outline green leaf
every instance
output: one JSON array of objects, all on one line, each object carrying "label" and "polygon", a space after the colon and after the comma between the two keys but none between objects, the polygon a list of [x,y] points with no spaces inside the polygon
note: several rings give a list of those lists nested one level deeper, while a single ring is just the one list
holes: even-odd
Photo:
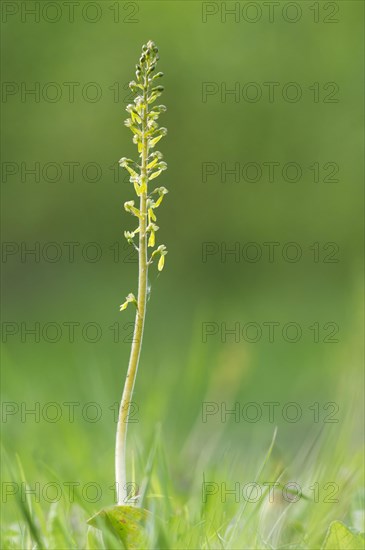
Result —
[{"label": "green leaf", "polygon": [[346,525],[339,521],[335,521],[330,524],[327,532],[325,540],[322,547],[322,550],[363,550],[365,546],[365,538],[360,534],[356,534],[351,531]]},{"label": "green leaf", "polygon": [[147,547],[147,537],[144,525],[148,516],[149,512],[144,509],[131,506],[113,506],[103,509],[93,516],[86,523],[102,531],[106,529],[110,531],[122,541],[125,548],[129,550],[136,550]]}]

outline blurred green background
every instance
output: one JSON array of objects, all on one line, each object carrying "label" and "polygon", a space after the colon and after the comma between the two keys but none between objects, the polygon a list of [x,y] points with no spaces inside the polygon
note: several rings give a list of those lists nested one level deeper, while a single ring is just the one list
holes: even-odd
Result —
[{"label": "blurred green background", "polygon": [[[240,10],[224,19],[224,3],[189,1],[96,2],[82,15],[81,3],[75,9],[73,23],[64,5],[58,22],[55,7],[40,13],[38,23],[16,2],[3,2],[2,67],[3,269],[3,401],[30,408],[54,401],[62,405],[63,417],[54,423],[27,417],[24,423],[19,412],[5,418],[3,433],[6,451],[19,453],[31,481],[48,476],[42,465],[48,464],[60,478],[113,481],[114,421],[110,407],[120,399],[131,344],[123,341],[129,334],[134,311],[119,313],[119,305],[129,292],[136,292],[137,263],[130,262],[122,232],[135,226],[121,206],[135,193],[116,164],[121,156],[136,158],[129,130],[124,127],[125,105],[131,101],[125,85],[132,79],[142,44],[151,38],[159,46],[165,91],[161,101],[169,108],[160,123],[168,128],[168,136],[158,144],[169,167],[157,182],[170,190],[159,212],[158,243],[165,243],[169,251],[164,272],[150,271],[151,287],[143,350],[135,394],[139,422],[130,427],[131,448],[147,446],[157,423],[161,423],[168,455],[177,469],[176,484],[184,478],[183,448],[192,437],[199,449],[208,446],[223,428],[216,456],[230,452],[244,464],[256,462],[270,442],[274,425],[279,425],[278,443],[288,461],[323,428],[331,431],[349,449],[357,450],[361,441],[362,330],[363,226],[363,3],[351,0],[331,3],[298,1],[300,18],[294,23],[295,9],[280,1],[270,22],[268,8],[258,1],[247,11],[246,2],[226,2]],[[265,416],[257,423],[227,421],[223,426],[217,415],[208,423],[201,423],[202,401],[232,404],[280,402],[279,412],[290,401],[301,405],[304,417],[292,425],[278,413],[273,424]],[[264,333],[256,344],[229,336],[223,343],[220,331],[203,342],[204,323],[226,323],[228,328],[258,322]],[[78,411],[72,424],[67,418],[64,402],[95,403],[102,407],[101,421],[87,422]],[[256,262],[220,257],[223,247],[242,246],[252,241],[263,249],[262,259]],[[243,166],[254,161],[264,170],[259,181],[251,182],[229,175],[222,181],[222,164]],[[24,335],[24,329],[53,322],[64,328],[56,344]],[[22,246],[34,247],[56,242],[63,252],[58,262],[21,254]],[[242,89],[249,82],[263,91],[257,102],[221,95],[222,87]],[[294,344],[281,337],[282,326],[291,321],[300,324],[303,336]],[[102,335],[97,343],[84,342],[80,329],[87,323],[97,323]],[[281,171],[284,164],[298,162],[303,173],[297,182],[286,181]],[[301,260],[292,263],[281,256],[287,242],[295,242],[302,252]],[[281,92],[290,81],[299,84],[303,96],[296,102],[287,101]],[[102,252],[99,261],[87,261],[80,252],[87,243],[96,243]],[[338,403],[337,424],[323,424],[325,403]],[[81,171],[89,162],[98,163],[100,174],[93,183]],[[265,321],[281,323],[273,343],[269,342]],[[45,178],[41,170],[52,161],[62,170],[52,183],[52,167]],[[322,341],[331,331],[326,322],[338,325],[337,343]],[[102,94],[96,102],[89,101],[81,91],[91,82],[90,97],[97,88]],[[215,243],[217,253],[201,261],[206,242]],[[268,180],[267,162],[279,163],[273,183]],[[263,243],[279,242],[272,263]],[[68,260],[67,242],[78,242],[73,263]],[[314,423],[310,406],[319,402],[321,422]],[[41,167],[39,180],[23,171],[37,164]],[[274,101],[269,101],[267,82],[277,82]],[[64,323],[77,322],[73,344]],[[206,162],[218,172],[202,181]],[[203,100],[203,89],[208,81],[216,92]],[[67,163],[76,162],[74,182],[69,180]],[[324,261],[334,242],[336,263]],[[333,166],[337,165],[336,181],[324,181]],[[313,342],[313,323],[320,324],[319,342]],[[39,87],[39,97],[24,94],[25,88]],[[74,101],[70,101],[67,85],[76,82]],[[319,260],[314,262],[313,243],[319,243]],[[319,163],[319,182],[314,179],[313,163]],[[62,92],[57,102],[48,100],[57,90]],[[336,103],[325,100],[333,89]],[[119,326],[119,343],[115,339],[115,326]]]}]

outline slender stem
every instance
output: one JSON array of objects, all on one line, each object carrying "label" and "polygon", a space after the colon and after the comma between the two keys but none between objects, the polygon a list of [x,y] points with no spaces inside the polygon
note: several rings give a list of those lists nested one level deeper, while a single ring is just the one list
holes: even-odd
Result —
[{"label": "slender stem", "polygon": [[148,108],[147,99],[147,77],[145,77],[144,86],[144,106],[142,122],[142,142],[141,165],[141,183],[145,190],[140,197],[140,212],[141,216],[139,224],[140,228],[139,237],[139,264],[138,287],[137,310],[135,320],[133,339],[128,368],[119,413],[116,438],[115,463],[115,467],[117,500],[118,505],[126,504],[128,495],[126,469],[126,445],[128,420],[132,396],[137,373],[142,343],[147,297],[148,266],[147,259],[147,186],[148,180],[147,176],[148,148],[148,138],[146,137]]}]

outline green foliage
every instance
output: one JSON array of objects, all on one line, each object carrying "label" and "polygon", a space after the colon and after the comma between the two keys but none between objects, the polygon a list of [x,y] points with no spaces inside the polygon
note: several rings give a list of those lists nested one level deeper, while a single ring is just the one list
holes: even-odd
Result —
[{"label": "green foliage", "polygon": [[335,521],[330,524],[322,549],[323,550],[363,550],[365,547],[365,539],[362,535],[353,533],[346,525],[339,521]]},{"label": "green foliage", "polygon": [[[233,447],[229,454],[220,448],[222,440],[206,445],[199,445],[205,438],[205,427],[199,422],[183,427],[181,445],[173,444],[173,431],[178,391],[191,377],[187,368],[177,380],[171,404],[161,416],[164,428],[157,426],[151,431],[152,423],[144,425],[135,457],[133,481],[138,483],[138,507],[124,506],[108,507],[110,476],[106,467],[107,455],[100,447],[94,461],[85,461],[85,456],[92,456],[95,440],[85,436],[85,425],[74,422],[69,442],[73,459],[84,464],[81,471],[79,463],[72,465],[72,472],[80,476],[81,485],[71,503],[66,490],[58,503],[51,504],[43,498],[38,503],[34,492],[29,492],[24,501],[20,490],[3,505],[4,520],[0,547],[5,550],[46,548],[55,549],[120,550],[127,541],[132,549],[135,541],[146,540],[137,547],[145,549],[168,548],[179,550],[229,550],[233,549],[272,550],[286,549],[307,550],[359,550],[364,539],[335,519],[340,517],[358,532],[363,529],[361,522],[356,522],[353,514],[355,510],[363,514],[364,504],[358,488],[362,483],[362,453],[354,454],[346,442],[346,434],[350,433],[349,417],[340,430],[333,426],[319,437],[316,449],[312,445],[300,447],[295,458],[291,452],[278,453],[284,440],[279,431],[277,443],[274,432],[272,440],[259,438],[259,444],[247,449],[244,459],[241,447]],[[281,478],[283,470],[290,471],[290,479],[297,480],[306,488],[316,479],[322,488],[330,478],[337,481],[341,489],[341,497],[335,505],[320,501],[328,494],[324,492],[318,503],[313,496],[292,503],[282,500],[280,486],[271,500],[263,488]],[[20,463],[5,460],[2,479],[24,484],[33,491],[36,479],[43,487],[52,480],[62,487],[66,476],[61,465],[57,465],[58,475],[41,463],[32,473],[32,457],[23,452],[25,474]],[[245,483],[257,482],[262,488],[261,498],[249,503],[243,496],[238,503],[233,493],[222,501],[222,489],[203,503],[202,498],[202,481],[224,482],[227,489],[233,489],[238,479],[242,488]],[[102,502],[92,503],[85,500],[81,488],[96,476],[103,490]],[[191,407],[198,405],[202,394],[193,386],[188,400]],[[156,400],[156,390],[145,394],[145,407],[149,412]],[[107,433],[110,422],[108,418],[97,427],[99,440]],[[165,432],[171,416],[172,430]],[[86,518],[90,518],[88,533],[85,527]],[[196,468],[187,468],[187,464],[197,464]],[[234,440],[229,429],[226,436]],[[347,464],[348,472],[344,472],[343,464]],[[96,506],[102,509],[98,515]]]},{"label": "green foliage", "polygon": [[113,506],[103,509],[89,519],[88,524],[101,530],[108,529],[111,533],[115,535],[122,541],[125,548],[132,550],[146,547],[146,538],[143,526],[149,513],[145,510],[130,506]]}]

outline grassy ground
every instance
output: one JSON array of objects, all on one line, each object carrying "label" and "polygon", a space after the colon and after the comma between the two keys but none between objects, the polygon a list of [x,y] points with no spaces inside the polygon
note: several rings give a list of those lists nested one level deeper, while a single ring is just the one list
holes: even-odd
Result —
[{"label": "grassy ground", "polygon": [[[275,461],[270,448],[265,458],[255,472],[251,466],[243,475],[232,477],[232,470],[225,465],[217,466],[214,458],[203,453],[197,454],[188,461],[189,471],[185,473],[181,462],[176,465],[181,471],[180,476],[172,477],[169,471],[172,465],[167,463],[166,455],[158,442],[156,455],[151,457],[152,467],[143,480],[148,486],[144,506],[152,512],[147,524],[148,548],[199,549],[241,549],[282,548],[309,549],[320,548],[330,522],[340,518],[348,524],[361,529],[361,516],[364,512],[364,501],[358,487],[360,473],[361,461],[357,455],[349,459],[345,469],[338,453],[330,453],[325,449],[331,446],[331,442],[317,441],[301,468],[290,466],[297,475],[288,477],[284,462]],[[100,532],[86,525],[86,521],[100,506],[85,502],[81,491],[76,490],[72,504],[68,495],[50,504],[42,496],[39,503],[33,495],[16,498],[13,522],[2,527],[2,549],[60,548],[120,548],[121,544],[106,531],[103,538]],[[65,482],[49,475],[53,485],[64,488]],[[325,466],[314,459],[316,454],[327,455]],[[20,475],[14,478],[17,484],[25,488],[26,478]],[[268,482],[277,482],[275,490],[268,494]],[[302,496],[298,495],[292,479],[303,488]],[[185,485],[183,493],[176,487],[177,483]],[[46,499],[55,499],[50,488]],[[211,496],[204,495],[204,488],[207,493],[214,492]],[[199,470],[194,471],[195,464],[199,464]],[[236,458],[242,467],[243,460]],[[317,484],[318,494],[313,489]]]},{"label": "grassy ground", "polygon": [[[146,548],[193,549],[321,549],[329,524],[338,519],[357,531],[363,531],[364,503],[361,450],[359,446],[359,423],[355,416],[359,409],[354,380],[341,383],[340,414],[327,407],[325,418],[336,422],[321,422],[322,416],[303,422],[284,422],[282,416],[254,423],[242,422],[243,402],[240,402],[241,420],[229,413],[224,423],[221,413],[204,416],[204,403],[218,403],[219,409],[224,402],[228,411],[237,402],[234,376],[225,389],[221,386],[222,365],[226,365],[227,357],[199,392],[191,393],[188,405],[194,412],[189,423],[179,423],[179,392],[189,384],[197,388],[201,374],[194,367],[194,361],[185,370],[183,378],[175,381],[175,400],[169,399],[163,405],[163,391],[158,400],[163,411],[161,424],[147,419],[156,403],[155,387],[150,393],[143,393],[145,401],[129,426],[130,456],[130,502],[150,511],[145,529]],[[66,419],[58,424],[44,421],[46,408],[38,422],[23,423],[18,429],[28,428],[34,439],[29,449],[18,448],[15,456],[11,439],[5,438],[9,452],[4,451],[3,472],[3,505],[2,548],[95,549],[119,548],[123,545],[107,531],[101,532],[87,525],[86,520],[99,510],[114,503],[113,478],[113,442],[115,423],[109,421],[108,413],[115,415],[106,398],[100,401],[105,418],[100,422],[80,422],[76,413],[72,423]],[[6,432],[19,440],[15,422],[8,419]],[[214,399],[220,386],[223,400]],[[302,400],[303,416],[308,410]],[[137,386],[136,399],[141,394]],[[95,413],[89,409],[89,419]],[[352,399],[346,396],[350,390]]]}]

